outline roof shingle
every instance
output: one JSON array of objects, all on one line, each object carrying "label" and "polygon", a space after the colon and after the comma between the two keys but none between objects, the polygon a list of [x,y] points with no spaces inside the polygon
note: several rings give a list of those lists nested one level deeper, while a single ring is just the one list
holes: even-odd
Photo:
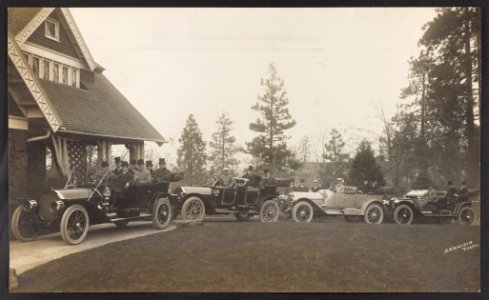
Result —
[{"label": "roof shingle", "polygon": [[58,132],[70,132],[125,139],[153,141],[159,143],[167,142],[159,133],[141,114],[111,83],[104,75],[95,73],[94,82],[82,82],[87,89],[73,87],[45,80],[40,80],[42,86],[50,102],[61,119],[63,125]]}]

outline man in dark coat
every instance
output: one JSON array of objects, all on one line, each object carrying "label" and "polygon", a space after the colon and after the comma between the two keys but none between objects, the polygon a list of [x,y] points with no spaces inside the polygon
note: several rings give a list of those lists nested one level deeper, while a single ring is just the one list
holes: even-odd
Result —
[{"label": "man in dark coat", "polygon": [[249,166],[245,173],[242,177],[247,179],[249,180],[247,184],[247,185],[251,187],[255,187],[259,186],[259,185],[261,178],[260,176],[254,174],[253,167],[254,166]]},{"label": "man in dark coat", "polygon": [[267,169],[264,170],[265,177],[263,178],[262,185],[263,187],[268,186],[273,186],[277,184],[276,180],[273,176],[272,178],[270,171]]},{"label": "man in dark coat", "polygon": [[468,189],[465,181],[462,181],[461,184],[461,186],[458,192],[460,202],[461,201],[468,201],[469,195]]},{"label": "man in dark coat", "polygon": [[147,160],[146,163],[146,168],[151,174],[153,177],[153,171],[154,173],[153,166],[153,162],[151,160]]},{"label": "man in dark coat", "polygon": [[304,183],[305,181],[302,177],[300,180],[300,185],[295,187],[295,191],[306,192],[310,190],[305,185]]},{"label": "man in dark coat", "polygon": [[170,181],[172,176],[172,172],[167,169],[166,164],[165,158],[160,158],[159,161],[159,168],[153,171],[153,178],[155,178],[158,182],[165,181]]},{"label": "man in dark coat", "polygon": [[114,161],[116,166],[115,165],[115,169],[113,171],[114,175],[118,175],[122,173],[122,166],[120,157],[115,157]]},{"label": "man in dark coat", "polygon": [[113,178],[111,182],[112,190],[111,201],[112,201],[111,205],[111,209],[115,209],[117,207],[119,200],[122,196],[124,189],[126,185],[127,184],[132,181],[133,177],[133,173],[129,171],[129,165],[126,160],[121,162],[122,170],[121,168],[121,173],[114,178]]},{"label": "man in dark coat", "polygon": [[457,190],[453,184],[452,181],[448,181],[448,187],[446,195],[446,199],[448,200],[452,200],[456,198],[458,196],[457,194]]}]

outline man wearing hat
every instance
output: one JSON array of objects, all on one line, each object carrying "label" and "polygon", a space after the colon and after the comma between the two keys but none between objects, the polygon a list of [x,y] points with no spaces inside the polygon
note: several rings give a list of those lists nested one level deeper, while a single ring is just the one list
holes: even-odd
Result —
[{"label": "man wearing hat", "polygon": [[301,178],[300,181],[300,185],[295,188],[295,191],[306,192],[310,190],[305,186],[304,182],[305,182],[304,178]]},{"label": "man wearing hat", "polygon": [[137,168],[134,172],[134,178],[133,180],[136,185],[142,184],[146,184],[151,183],[152,179],[151,177],[151,173],[145,168],[145,163],[143,159],[138,159],[137,162]]},{"label": "man wearing hat", "polygon": [[133,173],[134,173],[137,168],[137,160],[135,159],[130,159],[129,167],[129,171]]},{"label": "man wearing hat", "polygon": [[345,189],[345,184],[344,186],[343,179],[341,178],[337,178],[337,184],[335,186],[335,192],[338,193],[344,193]]},{"label": "man wearing hat", "polygon": [[151,160],[147,160],[146,163],[146,168],[150,173],[153,177],[153,171],[154,173],[153,166],[153,162]]},{"label": "man wearing hat", "polygon": [[118,175],[122,172],[122,168],[121,161],[120,157],[115,157],[114,161],[116,165],[114,170],[113,171],[114,175]]},{"label": "man wearing hat", "polygon": [[272,186],[276,185],[276,180],[273,176],[272,178],[270,171],[267,169],[264,170],[265,178],[264,176],[262,184],[265,188],[265,186]]},{"label": "man wearing hat", "polygon": [[126,185],[127,184],[132,181],[133,177],[133,173],[129,171],[129,165],[127,161],[122,161],[121,164],[122,169],[121,170],[120,174],[115,177],[112,181],[112,186],[111,203],[110,207],[111,209],[115,209],[117,207],[119,200],[122,196],[122,194]]},{"label": "man wearing hat", "polygon": [[223,168],[221,177],[220,177],[222,180],[222,184],[225,188],[229,188],[234,186],[235,182],[234,178],[230,172],[229,168],[225,167],[226,168]]},{"label": "man wearing hat", "polygon": [[166,163],[165,158],[159,158],[159,168],[155,170],[154,170],[152,175],[156,180],[160,182],[163,181],[169,181],[171,178],[172,174],[173,173],[166,168]]},{"label": "man wearing hat", "polygon": [[109,170],[109,166],[107,161],[102,161],[101,166],[101,167],[96,170],[90,177],[91,179],[99,181],[103,179],[104,183],[106,183],[110,181],[115,175],[111,172]]},{"label": "man wearing hat", "polygon": [[311,188],[311,192],[316,192],[320,190],[319,183],[317,179],[316,178],[313,182],[313,186]]},{"label": "man wearing hat", "polygon": [[249,166],[248,169],[245,170],[245,174],[241,177],[248,179],[247,185],[251,187],[257,187],[259,184],[261,180],[262,179],[258,176],[254,174],[253,170],[253,166]]}]

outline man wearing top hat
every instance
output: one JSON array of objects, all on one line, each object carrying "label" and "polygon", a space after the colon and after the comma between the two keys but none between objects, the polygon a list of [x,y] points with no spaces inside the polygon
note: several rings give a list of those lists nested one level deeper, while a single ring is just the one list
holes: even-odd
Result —
[{"label": "man wearing top hat", "polygon": [[245,170],[245,174],[241,177],[248,179],[247,185],[251,187],[257,187],[259,184],[261,180],[262,179],[258,176],[254,174],[253,170],[253,166],[249,166],[248,169]]},{"label": "man wearing top hat", "polygon": [[151,160],[147,160],[146,163],[146,168],[151,174],[153,177],[153,171],[154,173],[153,166],[153,162]]},{"label": "man wearing top hat", "polygon": [[163,181],[169,181],[171,178],[172,174],[173,173],[166,168],[166,163],[165,158],[159,158],[159,168],[153,171],[153,176],[156,180],[160,182]]},{"label": "man wearing top hat", "polygon": [[134,173],[137,168],[137,160],[135,159],[130,159],[129,166],[129,171],[133,173]]},{"label": "man wearing top hat", "polygon": [[114,161],[115,163],[115,168],[112,172],[115,174],[113,175],[118,175],[122,172],[122,168],[121,159],[120,157],[115,157]]},{"label": "man wearing top hat", "polygon": [[277,182],[275,178],[271,176],[271,174],[269,170],[267,169],[265,169],[264,172],[265,175],[262,182],[263,187],[268,186],[273,186],[277,184]]},{"label": "man wearing top hat", "polygon": [[145,163],[143,159],[138,159],[137,162],[137,168],[134,172],[134,176],[133,181],[136,185],[142,184],[146,184],[151,183],[152,179],[151,177],[151,173],[145,168]]}]

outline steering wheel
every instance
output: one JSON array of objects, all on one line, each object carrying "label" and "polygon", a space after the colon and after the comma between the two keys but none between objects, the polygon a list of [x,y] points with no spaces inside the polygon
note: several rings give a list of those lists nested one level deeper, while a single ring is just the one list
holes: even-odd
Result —
[{"label": "steering wheel", "polygon": [[213,176],[214,182],[212,186],[215,186],[219,184],[223,184],[223,181],[221,177],[217,175],[214,174]]}]

